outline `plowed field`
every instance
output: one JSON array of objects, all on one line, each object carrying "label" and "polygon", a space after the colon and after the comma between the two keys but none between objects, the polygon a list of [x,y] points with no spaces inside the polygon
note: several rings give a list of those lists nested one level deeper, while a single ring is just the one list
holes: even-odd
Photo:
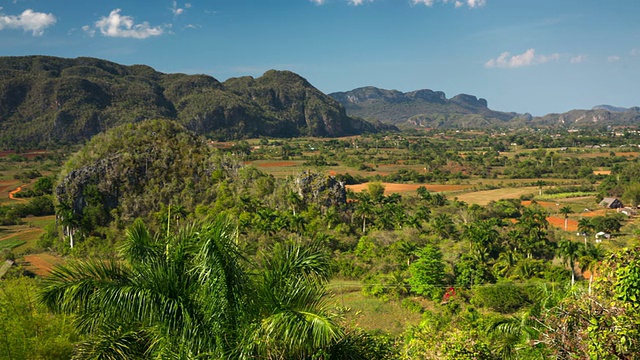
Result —
[{"label": "plowed field", "polygon": [[50,254],[32,254],[28,255],[25,255],[24,259],[27,263],[24,267],[28,270],[39,276],[45,276],[49,274],[54,266],[60,264],[63,260],[60,258]]}]

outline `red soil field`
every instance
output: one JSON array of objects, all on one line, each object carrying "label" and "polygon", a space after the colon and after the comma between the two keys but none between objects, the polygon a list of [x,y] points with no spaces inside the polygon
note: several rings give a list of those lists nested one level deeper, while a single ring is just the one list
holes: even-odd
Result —
[{"label": "red soil field", "polygon": [[[560,217],[550,216],[551,217],[547,217],[547,220],[551,226],[564,230],[564,217]],[[568,224],[567,231],[571,231],[572,232],[577,231],[578,225],[578,221],[577,221],[573,219],[568,219]]]},{"label": "red soil field", "polygon": [[[471,185],[450,185],[428,184],[404,184],[386,183],[382,183],[385,187],[385,194],[387,195],[393,193],[400,193],[415,192],[420,186],[424,186],[428,190],[433,192],[454,191],[467,189],[471,187]],[[347,185],[347,189],[349,189],[355,192],[360,192],[367,189],[368,183],[352,185]]]},{"label": "red soil field", "polygon": [[38,276],[45,276],[49,274],[54,266],[61,263],[62,259],[52,255],[48,254],[28,254],[30,255],[25,255],[24,260],[29,263],[24,267]]},{"label": "red soil field", "polygon": [[604,216],[606,215],[608,211],[605,209],[598,209],[600,210],[595,210],[593,211],[580,213],[581,216],[586,217]]}]

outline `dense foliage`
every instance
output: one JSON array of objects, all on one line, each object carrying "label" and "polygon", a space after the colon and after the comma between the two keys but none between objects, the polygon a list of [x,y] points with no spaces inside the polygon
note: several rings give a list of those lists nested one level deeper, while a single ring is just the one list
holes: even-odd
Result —
[{"label": "dense foliage", "polygon": [[[414,132],[335,139],[308,138],[282,141],[271,137],[220,145],[203,140],[173,121],[147,121],[116,128],[95,138],[71,158],[58,178],[57,229],[53,219],[31,218],[23,209],[45,208],[37,203],[49,196],[52,168],[29,153],[9,154],[0,161],[8,192],[22,184],[24,197],[0,208],[1,213],[26,224],[11,229],[36,225],[44,230],[36,246],[92,261],[70,261],[49,283],[54,294],[47,302],[64,318],[74,312],[85,340],[60,339],[65,348],[73,341],[79,358],[99,350],[169,357],[216,353],[220,356],[329,359],[346,350],[363,358],[405,359],[592,358],[632,358],[637,346],[636,250],[619,250],[637,244],[638,227],[631,209],[617,210],[596,209],[599,198],[617,196],[627,205],[636,197],[638,155],[629,146],[639,141],[638,133],[586,132],[557,134],[524,130],[509,132]],[[232,241],[218,254],[242,274],[223,286],[217,266],[201,266],[205,239],[218,233],[205,220],[221,215],[231,220]],[[322,261],[323,272],[311,279],[286,274],[290,267],[276,257],[305,253]],[[305,327],[293,309],[300,305],[334,333],[333,337],[285,336],[279,330]],[[33,240],[16,237],[0,242],[4,258],[26,265],[20,255],[35,251]],[[388,181],[407,183],[403,195],[390,193]],[[103,304],[115,298],[119,304],[133,301],[116,311]],[[361,192],[348,191],[344,184],[368,183]],[[225,286],[233,289],[239,307],[234,308],[226,294]],[[369,322],[384,323],[374,337]],[[485,202],[461,201],[483,193]],[[98,316],[89,316],[95,307],[107,309]],[[158,308],[167,309],[166,314],[188,314],[164,318]],[[447,193],[431,191],[444,185],[450,189]],[[74,307],[84,295],[86,307]],[[204,291],[208,283],[221,291]],[[108,324],[130,324],[112,329]],[[2,227],[2,236],[13,236]],[[224,326],[226,337],[217,336]],[[311,287],[303,291],[294,285]],[[384,311],[395,309],[392,317]]]},{"label": "dense foliage", "polygon": [[324,285],[330,276],[329,256],[316,245],[304,245],[289,242],[274,245],[258,265],[244,262],[236,243],[233,224],[219,217],[212,221],[183,228],[174,235],[153,238],[141,222],[134,224],[121,248],[121,255],[125,262],[79,262],[60,267],[45,282],[40,300],[56,312],[77,314],[77,327],[90,336],[75,355],[82,358],[111,358],[126,359],[136,357],[167,358],[187,358],[294,359],[372,359],[381,357],[369,349],[360,347],[363,338],[347,332],[336,324],[326,305]]}]

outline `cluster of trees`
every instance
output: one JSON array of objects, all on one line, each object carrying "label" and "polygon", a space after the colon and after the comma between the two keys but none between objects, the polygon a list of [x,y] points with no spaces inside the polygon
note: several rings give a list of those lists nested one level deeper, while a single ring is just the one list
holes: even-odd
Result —
[{"label": "cluster of trees", "polygon": [[75,354],[82,358],[106,358],[123,359],[143,357],[184,358],[288,359],[384,359],[389,351],[376,344],[374,338],[363,333],[340,327],[329,310],[324,286],[330,276],[330,255],[317,242],[301,243],[292,240],[275,244],[261,255],[261,262],[247,262],[238,248],[234,225],[222,217],[207,222],[187,226],[165,236],[153,237],[140,220],[132,226],[120,248],[121,261],[76,262],[58,268],[44,283],[39,299],[56,313],[75,314],[77,327],[87,337]]}]

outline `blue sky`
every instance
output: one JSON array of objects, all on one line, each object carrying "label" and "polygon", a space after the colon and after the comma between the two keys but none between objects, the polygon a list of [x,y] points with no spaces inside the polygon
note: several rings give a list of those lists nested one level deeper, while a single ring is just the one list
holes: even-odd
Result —
[{"label": "blue sky", "polygon": [[73,58],[81,56],[96,57],[128,65],[145,64],[163,72],[204,73],[221,80],[244,75],[259,76],[268,69],[292,70],[326,93],[368,86],[409,91],[426,88],[445,92],[448,98],[462,92],[486,98],[493,109],[541,115],[604,104],[627,107],[640,105],[640,0],[217,0],[162,1],[0,0],[0,56],[49,55]]}]

